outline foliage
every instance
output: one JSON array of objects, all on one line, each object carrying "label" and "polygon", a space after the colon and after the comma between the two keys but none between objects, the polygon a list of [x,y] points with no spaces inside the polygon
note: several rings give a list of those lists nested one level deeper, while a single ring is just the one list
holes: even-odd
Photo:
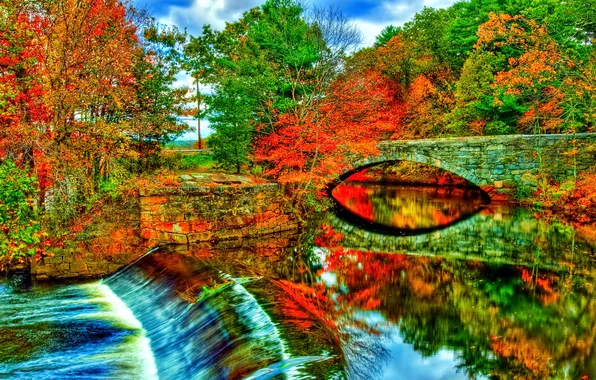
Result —
[{"label": "foliage", "polygon": [[363,77],[343,77],[335,82],[324,100],[320,102],[319,107],[308,112],[302,121],[290,114],[283,115],[279,119],[275,132],[261,138],[256,146],[256,160],[272,163],[271,169],[265,173],[273,176],[282,183],[303,183],[302,190],[307,190],[312,185],[316,189],[320,189],[334,173],[340,172],[345,165],[346,156],[355,155],[368,155],[376,152],[374,142],[390,134],[396,116],[389,108],[395,95],[387,81],[377,74],[372,73]]},{"label": "foliage", "polygon": [[127,112],[129,120],[130,130],[129,134],[131,147],[135,150],[138,166],[137,171],[147,170],[151,168],[151,161],[155,162],[161,146],[172,141],[188,129],[188,125],[178,120],[177,116],[186,115],[193,111],[187,108],[186,89],[178,89],[173,86],[177,75],[181,69],[181,54],[182,46],[186,41],[186,35],[180,32],[174,27],[165,27],[151,23],[144,31],[144,49],[138,49],[134,69],[136,98],[128,107]]},{"label": "foliage", "polygon": [[191,39],[188,50],[194,71],[204,76],[203,82],[213,83],[215,94],[206,98],[207,115],[215,132],[209,145],[213,148],[215,159],[224,165],[238,171],[251,161],[252,148],[263,144],[260,140],[268,140],[291,120],[297,128],[315,114],[319,103],[340,70],[341,59],[346,51],[357,42],[357,35],[342,15],[329,10],[314,8],[308,12],[299,4],[290,0],[269,0],[260,7],[244,13],[239,21],[227,25],[223,31],[214,33],[208,25],[204,29],[202,37]]},{"label": "foliage", "polygon": [[0,268],[10,263],[12,260],[34,255],[36,251],[36,245],[40,240],[40,225],[38,217],[38,211],[35,205],[35,198],[37,194],[36,179],[27,175],[26,171],[17,168],[12,161],[3,161],[0,165]]},{"label": "foliage", "polygon": [[243,90],[242,86],[236,81],[232,80],[224,82],[218,87],[219,91],[207,99],[207,103],[212,110],[218,110],[209,118],[211,128],[216,132],[209,139],[209,145],[213,152],[213,158],[225,168],[234,170],[240,174],[243,165],[248,163],[254,129],[254,123],[251,118],[253,111],[251,106],[255,102]]},{"label": "foliage", "polygon": [[394,37],[398,35],[402,32],[402,28],[398,26],[398,27],[392,25],[388,25],[383,29],[377,37],[376,37],[374,46],[376,47],[380,47],[385,45]]},{"label": "foliage", "polygon": [[136,171],[149,169],[152,163],[159,163],[159,146],[188,127],[178,122],[175,116],[185,114],[184,91],[171,87],[180,68],[180,50],[186,36],[175,29],[160,27],[147,15],[118,0],[51,1],[47,0],[13,1],[0,2],[0,158],[13,160],[18,167],[37,177],[39,210],[47,214],[50,225],[63,226],[82,213],[109,188],[124,160],[128,162],[127,168]]},{"label": "foliage", "polygon": [[557,210],[564,215],[570,220],[580,224],[593,225],[596,223],[596,174],[589,172],[581,175],[575,186],[571,186],[565,187],[563,183],[559,188],[561,202],[557,202],[553,205],[560,210]]}]

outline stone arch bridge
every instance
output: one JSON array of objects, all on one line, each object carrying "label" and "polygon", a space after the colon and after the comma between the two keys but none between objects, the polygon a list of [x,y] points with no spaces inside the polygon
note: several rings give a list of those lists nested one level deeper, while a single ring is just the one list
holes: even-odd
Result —
[{"label": "stone arch bridge", "polygon": [[351,169],[345,172],[338,178],[338,182],[367,167],[393,161],[404,161],[420,163],[441,168],[466,179],[486,191],[491,198],[507,197],[518,187],[535,185],[536,175],[546,174],[560,181],[572,177],[575,171],[580,172],[596,165],[596,133],[576,134],[522,135],[484,136],[431,139],[386,141],[378,143],[379,155],[351,160]]}]

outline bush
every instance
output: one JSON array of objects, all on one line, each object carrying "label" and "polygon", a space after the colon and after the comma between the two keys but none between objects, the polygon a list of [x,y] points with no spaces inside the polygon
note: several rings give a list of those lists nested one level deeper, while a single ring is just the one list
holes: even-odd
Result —
[{"label": "bush", "polygon": [[10,160],[0,163],[0,267],[2,268],[14,260],[34,255],[36,246],[40,240],[40,225],[35,200],[38,193],[35,178],[29,177],[25,171],[18,168]]}]

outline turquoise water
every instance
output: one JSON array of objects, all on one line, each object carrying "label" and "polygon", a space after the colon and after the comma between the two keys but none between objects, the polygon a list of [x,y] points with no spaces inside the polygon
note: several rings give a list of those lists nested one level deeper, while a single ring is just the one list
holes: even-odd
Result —
[{"label": "turquoise water", "polygon": [[126,379],[157,379],[155,363],[145,331],[128,307],[112,291],[108,286],[100,282],[47,287],[37,286],[30,287],[5,281],[0,283],[0,377],[20,379],[44,378],[63,379],[78,379],[82,378],[105,379],[121,378]]}]

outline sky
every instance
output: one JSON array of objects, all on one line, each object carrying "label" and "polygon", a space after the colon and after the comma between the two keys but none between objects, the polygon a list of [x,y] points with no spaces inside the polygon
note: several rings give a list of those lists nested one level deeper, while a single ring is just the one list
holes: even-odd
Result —
[{"label": "sky", "polygon": [[[232,22],[239,19],[243,12],[262,4],[266,0],[134,0],[135,6],[145,8],[161,23],[165,24],[174,25],[181,29],[186,29],[190,35],[199,35],[202,29],[203,24],[209,24],[215,29],[222,29],[226,22]],[[425,7],[443,8],[449,6],[455,2],[454,0],[306,0],[306,4],[339,8],[362,32],[363,46],[371,46],[382,29],[388,25],[400,26],[411,19],[414,15]],[[208,122],[202,121],[202,135],[207,136],[211,131],[207,128]],[[196,138],[196,132],[189,132],[180,139],[191,139]],[[189,78],[181,76],[178,84],[190,84]],[[192,126],[196,125],[196,121],[187,120]]]}]

